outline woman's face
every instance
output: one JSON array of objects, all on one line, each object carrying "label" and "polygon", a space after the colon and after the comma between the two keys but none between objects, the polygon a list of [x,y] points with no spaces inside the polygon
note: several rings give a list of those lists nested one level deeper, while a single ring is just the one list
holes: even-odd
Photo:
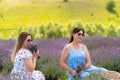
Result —
[{"label": "woman's face", "polygon": [[82,30],[81,30],[77,33],[73,34],[74,40],[80,42],[82,41],[84,35]]},{"label": "woman's face", "polygon": [[31,41],[32,43],[32,39],[30,35],[28,36],[27,37],[24,42],[23,45],[25,48]]}]

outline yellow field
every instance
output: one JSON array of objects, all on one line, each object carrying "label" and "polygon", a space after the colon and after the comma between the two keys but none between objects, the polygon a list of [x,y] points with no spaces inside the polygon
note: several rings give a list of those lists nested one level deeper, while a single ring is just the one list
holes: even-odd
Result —
[{"label": "yellow field", "polygon": [[41,25],[39,24],[45,24],[45,25],[49,22],[59,23],[64,26],[66,26],[70,23],[74,23],[76,21],[81,21],[83,25],[86,25],[88,23],[93,24],[100,23],[104,25],[106,27],[110,25],[110,24],[114,24],[117,28],[119,26],[120,18],[120,1],[116,0],[116,7],[114,10],[118,13],[114,14],[113,14],[107,11],[106,8],[106,4],[107,0],[84,0],[69,0],[69,2],[63,2],[63,0],[1,0],[0,5],[0,38],[5,36],[6,37],[10,36],[9,34],[13,35],[17,33],[17,29],[20,27],[24,28],[26,27],[35,26],[37,27]]}]

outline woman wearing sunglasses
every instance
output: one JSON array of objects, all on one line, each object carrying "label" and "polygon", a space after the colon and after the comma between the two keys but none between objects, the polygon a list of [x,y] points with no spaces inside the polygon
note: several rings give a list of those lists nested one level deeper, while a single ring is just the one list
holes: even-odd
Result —
[{"label": "woman wearing sunglasses", "polygon": [[[86,77],[92,72],[97,72],[101,73],[107,71],[106,69],[102,68],[99,67],[99,68],[95,66],[91,65],[91,61],[88,49],[87,48],[84,44],[81,43],[85,33],[84,29],[80,28],[81,27],[77,27],[73,29],[69,43],[64,47],[62,51],[60,60],[60,64],[63,68],[67,70],[68,75],[70,79],[71,80],[75,80],[76,75],[78,79],[76,80],[80,80]],[[81,64],[82,65],[78,68],[81,68],[77,70],[78,65],[79,65]]]},{"label": "woman wearing sunglasses", "polygon": [[31,34],[26,32],[21,32],[19,35],[15,45],[13,53],[11,57],[11,58],[14,63],[13,69],[12,69],[10,77],[11,77],[11,80],[45,80],[44,75],[43,76],[42,72],[38,71],[35,71],[37,57],[39,56],[39,51],[35,52],[37,53],[32,53],[28,50],[24,48],[28,45],[28,44],[32,42],[33,38]]}]

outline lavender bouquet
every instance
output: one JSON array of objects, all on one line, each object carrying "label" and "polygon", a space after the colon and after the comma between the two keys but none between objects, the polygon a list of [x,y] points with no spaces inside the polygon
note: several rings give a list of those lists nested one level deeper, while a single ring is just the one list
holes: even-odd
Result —
[{"label": "lavender bouquet", "polygon": [[80,63],[77,65],[77,67],[76,71],[79,75],[79,72],[83,70],[85,65],[86,64]]},{"label": "lavender bouquet", "polygon": [[[83,70],[85,65],[84,63],[79,63],[77,66],[76,71],[79,75],[79,72]],[[72,76],[75,78],[76,78],[76,76]]]},{"label": "lavender bouquet", "polygon": [[[36,53],[38,49],[37,45],[32,43],[31,43],[27,45],[26,49],[27,49],[32,53]],[[38,59],[42,58],[40,57],[42,56],[38,56]]]},{"label": "lavender bouquet", "polygon": [[36,54],[37,50],[37,46],[38,45],[34,44],[31,43],[27,45],[26,49],[28,49],[31,53],[35,52]]}]

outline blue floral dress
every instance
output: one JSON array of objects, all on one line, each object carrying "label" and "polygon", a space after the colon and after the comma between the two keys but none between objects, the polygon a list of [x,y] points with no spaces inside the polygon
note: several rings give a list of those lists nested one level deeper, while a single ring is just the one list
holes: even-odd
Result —
[{"label": "blue floral dress", "polygon": [[[86,59],[86,54],[85,56],[86,51],[87,51],[85,47],[84,47],[80,50],[78,50],[70,46],[70,51],[67,58],[67,62],[68,66],[74,70],[76,70],[78,64],[83,63],[81,64],[86,64],[85,57]],[[98,72],[103,73],[101,72],[108,71],[106,69],[98,67],[91,65],[90,64],[89,68],[88,68],[84,70],[82,70],[82,74],[80,75],[79,76],[79,80],[83,80],[81,79],[87,76],[92,72]],[[72,73],[68,71],[67,72],[70,79],[71,80],[75,80],[73,77]]]},{"label": "blue floral dress", "polygon": [[44,75],[43,76],[42,72],[38,71],[33,71],[32,73],[28,71],[26,67],[25,68],[24,59],[30,58],[28,59],[32,59],[33,56],[31,52],[26,49],[25,49],[18,51],[18,53],[16,55],[14,63],[14,66],[11,72],[10,78],[12,79],[10,80],[45,80]]}]

